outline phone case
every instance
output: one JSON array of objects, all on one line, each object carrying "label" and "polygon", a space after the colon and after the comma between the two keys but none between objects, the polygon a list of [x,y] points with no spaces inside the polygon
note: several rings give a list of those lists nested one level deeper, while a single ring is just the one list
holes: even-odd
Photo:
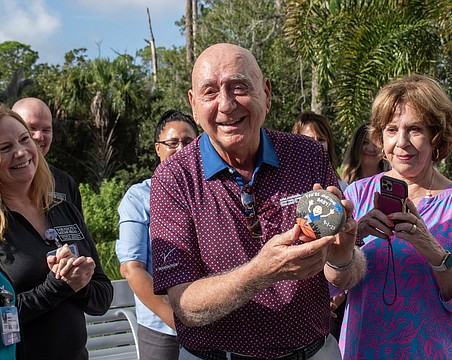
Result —
[{"label": "phone case", "polygon": [[[77,257],[79,257],[79,253],[78,249],[77,244],[69,244],[69,248],[73,254]],[[47,252],[46,256],[55,256],[57,251],[56,249],[48,252]]]},{"label": "phone case", "polygon": [[404,181],[384,175],[381,177],[380,184],[380,190],[379,207],[381,211],[387,215],[397,212],[406,212],[406,205],[405,201],[408,196],[408,186]]}]

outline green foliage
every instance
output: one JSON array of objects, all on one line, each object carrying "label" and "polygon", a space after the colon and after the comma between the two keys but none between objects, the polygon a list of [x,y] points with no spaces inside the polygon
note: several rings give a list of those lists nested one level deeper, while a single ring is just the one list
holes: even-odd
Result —
[{"label": "green foliage", "polygon": [[438,43],[438,39],[433,32],[429,31],[426,20],[414,18],[411,14],[401,13],[396,17],[390,12],[374,18],[372,24],[354,26],[353,31],[344,36],[343,44],[347,51],[342,54],[341,63],[337,65],[333,92],[338,110],[338,121],[349,132],[369,118],[370,105],[379,88],[393,78],[405,75],[411,72],[428,72],[430,65],[429,59],[433,59]]},{"label": "green foliage", "polygon": [[4,89],[12,78],[14,73],[21,67],[23,70],[23,77],[27,78],[31,76],[33,66],[39,57],[37,52],[32,50],[30,46],[16,41],[6,41],[0,44],[0,89]]},{"label": "green foliage", "polygon": [[10,107],[20,98],[21,98],[26,89],[32,87],[33,81],[30,77],[33,70],[33,67],[38,58],[38,53],[32,50],[29,45],[26,45],[16,41],[6,41],[0,44],[0,101]]},{"label": "green foliage", "polygon": [[34,82],[30,79],[23,79],[23,68],[18,68],[13,74],[10,82],[6,86],[5,90],[0,92],[0,101],[10,107],[12,107],[15,102],[19,99],[24,92],[26,88],[31,86]]},{"label": "green foliage", "polygon": [[[58,122],[54,141],[62,156],[66,158],[68,152],[78,160],[71,164],[75,169],[67,169],[81,182],[89,183],[97,190],[103,179],[111,179],[117,170],[125,169],[140,158],[141,146],[139,142],[141,124],[149,119],[153,97],[147,72],[144,66],[135,64],[133,58],[128,55],[121,55],[112,61],[100,58],[88,61],[83,55],[84,48],[67,54],[59,79],[56,83],[54,100]],[[75,137],[68,135],[67,128],[71,128],[87,136]],[[66,135],[60,137],[60,131]]]},{"label": "green foliage", "polygon": [[96,244],[107,242],[113,242],[117,239],[118,233],[118,225],[119,217],[117,209],[122,198],[126,190],[124,183],[113,178],[113,179],[103,181],[97,194],[89,184],[80,184],[79,188],[81,194],[83,211],[86,224]]},{"label": "green foliage", "polygon": [[114,178],[110,180],[104,180],[101,185],[99,192],[97,193],[87,184],[80,184],[79,188],[81,193],[83,210],[85,221],[95,243],[103,269],[109,278],[113,280],[122,278],[119,271],[120,265],[115,252],[115,245],[119,230],[118,225],[119,217],[117,209],[122,198],[127,188],[122,181]]},{"label": "green foliage", "polygon": [[23,97],[36,97],[48,104],[51,109],[55,108],[55,84],[57,84],[60,78],[60,72],[61,70],[59,65],[53,65],[45,63],[41,64],[36,64],[33,69],[33,87],[26,90]]},{"label": "green foliage", "polygon": [[102,267],[106,275],[112,280],[122,279],[119,268],[120,268],[120,264],[115,252],[115,246],[116,242],[114,241],[98,243],[97,242],[96,247]]},{"label": "green foliage", "polygon": [[[153,84],[152,93],[154,102],[151,111],[151,119],[158,119],[161,114],[167,110],[173,108],[189,114],[191,111],[187,93],[191,83],[191,65],[186,62],[185,55],[185,48],[182,47],[178,48],[167,49],[160,47],[157,48],[158,68],[158,79],[156,84]],[[139,51],[138,55],[141,59],[147,68],[151,68],[150,46],[146,46],[143,50]]]},{"label": "green foliage", "polygon": [[321,94],[322,112],[327,115],[338,135],[336,139],[340,149],[344,149],[353,130],[361,124],[369,120],[370,110],[373,98],[379,89],[390,80],[414,72],[425,73],[441,79],[446,88],[450,86],[452,74],[451,55],[452,44],[451,39],[452,28],[451,24],[452,2],[443,0],[382,1],[352,0],[348,1],[300,0],[287,0],[286,5],[286,18],[285,35],[295,53],[317,71]]},{"label": "green foliage", "polygon": [[[256,56],[264,74],[272,83],[272,107],[264,126],[290,132],[297,115],[304,110],[317,109],[327,116],[335,132],[335,146],[339,159],[355,127],[368,119],[373,97],[379,88],[390,79],[411,72],[424,72],[436,77],[452,95],[452,2],[448,0],[392,0],[388,1],[348,0],[261,0],[198,0],[198,18],[194,43],[195,56],[210,45],[220,42],[235,43],[248,49]],[[116,176],[129,185],[149,177],[157,164],[153,146],[152,133],[159,116],[171,107],[187,113],[191,112],[187,92],[190,87],[192,64],[186,62],[185,47],[157,48],[158,78],[154,83],[149,46],[138,51],[135,58],[125,53],[112,60],[101,58],[89,59],[84,48],[69,51],[62,66],[36,64],[39,55],[28,46],[11,40],[0,44],[0,90],[8,100],[23,96],[35,96],[48,103],[54,116],[54,139],[49,158],[53,164],[68,171],[81,183],[89,183],[97,193],[102,181]],[[185,22],[183,18],[178,23],[183,34]],[[446,168],[452,173],[450,160]],[[32,86],[24,87],[30,79]],[[23,74],[16,72],[22,66]]]},{"label": "green foliage", "polygon": [[126,189],[127,189],[134,184],[139,183],[147,179],[152,177],[153,172],[155,168],[158,164],[157,159],[154,166],[142,167],[138,167],[136,163],[131,165],[125,170],[119,170],[115,175],[115,179],[124,183]]}]

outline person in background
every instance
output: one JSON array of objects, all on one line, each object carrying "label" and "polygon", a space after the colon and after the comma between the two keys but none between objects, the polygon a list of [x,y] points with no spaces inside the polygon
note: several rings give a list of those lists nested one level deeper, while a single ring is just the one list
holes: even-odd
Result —
[{"label": "person in background", "polygon": [[333,132],[326,117],[311,111],[303,111],[298,117],[292,131],[293,134],[301,134],[309,137],[321,143],[328,153],[332,165],[339,182],[341,190],[344,191],[348,183],[339,178],[336,168],[337,166],[337,160],[334,147]]},{"label": "person in background", "polygon": [[[0,315],[3,319],[3,314],[6,314],[7,311],[15,307],[16,307],[16,297],[14,289],[12,285],[12,281],[7,274],[1,262],[0,263]],[[0,333],[0,359],[5,360],[16,360],[16,344],[21,338],[10,338],[16,335],[11,333],[10,329],[5,330],[1,322]]]},{"label": "person in background", "polygon": [[[347,187],[344,196],[355,204],[354,216],[358,221],[358,241],[365,244],[360,248],[366,253],[368,261],[368,271],[365,278],[349,291],[340,340],[340,346],[344,359],[452,359],[452,238],[452,181],[440,173],[434,166],[450,155],[452,148],[452,102],[438,83],[430,77],[419,75],[411,75],[393,81],[382,88],[375,98],[372,109],[370,135],[371,141],[383,149],[391,168],[389,171],[356,181]],[[380,180],[384,174],[406,182],[408,186],[407,212],[397,212],[387,215],[380,210]]]},{"label": "person in background", "polygon": [[344,160],[342,166],[342,179],[349,184],[357,180],[377,174],[387,170],[387,162],[383,159],[381,149],[372,143],[369,138],[368,124],[363,124],[356,128],[345,153]]},{"label": "person in background", "polygon": [[341,359],[335,338],[329,335],[329,304],[328,279],[343,290],[354,285],[365,273],[365,260],[355,243],[356,222],[350,216],[354,204],[342,201],[348,219],[337,236],[328,236],[312,241],[301,233],[301,228],[296,222],[297,199],[308,191],[322,187],[341,197],[337,180],[326,152],[320,144],[306,137],[262,128],[271,104],[271,82],[264,77],[253,55],[247,49],[231,44],[216,44],[203,51],[194,64],[189,98],[195,120],[205,132],[186,147],[158,166],[152,177],[150,204],[150,230],[155,294],[168,296],[174,311],[177,334],[181,347],[179,359],[329,359]]},{"label": "person in background", "polygon": [[[341,175],[343,180],[348,184],[350,184],[357,180],[377,174],[387,170],[387,162],[382,158],[381,149],[374,145],[369,138],[368,124],[361,124],[354,132],[346,151],[342,167]],[[346,304],[346,293],[342,292],[343,293],[333,296],[331,303],[331,308],[334,313],[332,320],[331,332],[339,342],[340,333]]]},{"label": "person in background", "polygon": [[[53,138],[52,115],[48,106],[42,100],[35,98],[25,98],[18,101],[13,105],[12,110],[18,113],[28,125],[31,131],[33,138],[42,154],[46,156],[50,149]],[[51,165],[48,165],[55,179],[55,190],[53,194],[55,198],[72,202],[82,214],[81,196],[79,191],[77,182],[66,172]]]},{"label": "person in background", "polygon": [[[179,345],[176,338],[175,328],[172,309],[166,297],[154,295],[153,288],[151,247],[149,237],[149,203],[151,180],[147,179],[141,183],[132,185],[125,194],[118,208],[120,218],[119,223],[119,238],[116,243],[116,253],[121,265],[120,269],[122,276],[126,278],[135,294],[136,308],[138,327],[138,343],[140,359],[147,360],[177,360],[179,355]],[[167,158],[187,145],[198,136],[198,129],[192,117],[175,110],[168,110],[159,119],[154,134],[155,150],[161,162],[164,162]]]},{"label": "person in background", "polygon": [[18,358],[22,360],[88,360],[88,353],[85,347],[87,336],[84,312],[93,315],[102,315],[109,309],[113,296],[113,287],[102,269],[94,243],[80,213],[73,204],[53,197],[54,179],[42,154],[33,140],[27,125],[19,115],[5,106],[0,106],[0,261],[12,281],[16,291],[21,333],[21,340],[16,346]]},{"label": "person in background", "polygon": [[[311,111],[304,111],[299,115],[291,133],[305,135],[321,143],[324,148],[328,152],[329,158],[338,179],[339,185],[342,191],[344,191],[348,184],[346,181],[342,180],[336,170],[337,162],[334,145],[333,134],[331,127],[326,117]],[[332,296],[330,305],[331,311],[331,327],[330,332],[338,341],[340,332],[342,319],[345,307],[343,303],[346,294],[342,292],[334,296]],[[336,289],[332,289],[332,294],[336,292]]]}]

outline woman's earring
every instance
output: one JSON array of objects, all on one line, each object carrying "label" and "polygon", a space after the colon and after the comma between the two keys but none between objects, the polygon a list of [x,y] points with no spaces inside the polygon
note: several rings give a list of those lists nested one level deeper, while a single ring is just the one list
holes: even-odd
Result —
[{"label": "woman's earring", "polygon": [[437,148],[435,148],[433,153],[434,153],[435,156],[432,156],[433,161],[437,161],[439,159],[440,155],[439,149]]},{"label": "woman's earring", "polygon": [[388,160],[385,153],[384,149],[381,150],[382,158],[387,161],[388,161]]}]

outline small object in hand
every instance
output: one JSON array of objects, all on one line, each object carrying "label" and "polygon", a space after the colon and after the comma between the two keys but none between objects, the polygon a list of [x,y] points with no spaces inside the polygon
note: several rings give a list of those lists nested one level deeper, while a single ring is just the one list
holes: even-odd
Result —
[{"label": "small object in hand", "polygon": [[304,194],[298,201],[296,216],[296,220],[302,231],[308,238],[317,239],[326,236],[336,235],[344,225],[346,220],[346,213],[341,203],[340,199],[330,192],[325,190],[313,190]]},{"label": "small object in hand", "polygon": [[[68,246],[71,252],[77,257],[79,257],[79,253],[78,249],[77,244],[69,244]],[[56,249],[48,252],[47,252],[46,256],[55,256],[57,251]]]}]

